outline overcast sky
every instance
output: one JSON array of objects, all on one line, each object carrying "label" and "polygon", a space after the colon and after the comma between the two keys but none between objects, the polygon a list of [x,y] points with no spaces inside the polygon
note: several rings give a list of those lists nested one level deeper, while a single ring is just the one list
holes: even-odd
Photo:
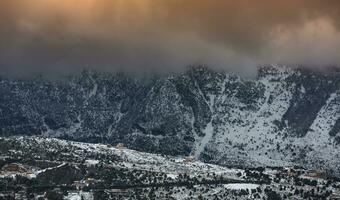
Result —
[{"label": "overcast sky", "polygon": [[0,0],[0,74],[28,75],[41,74],[68,74],[87,68],[103,71],[127,70],[137,72],[147,71],[168,72],[183,70],[190,64],[206,64],[223,70],[254,71],[258,65],[279,63],[284,64],[302,64],[314,67],[340,63],[340,0],[334,0],[213,0]]}]

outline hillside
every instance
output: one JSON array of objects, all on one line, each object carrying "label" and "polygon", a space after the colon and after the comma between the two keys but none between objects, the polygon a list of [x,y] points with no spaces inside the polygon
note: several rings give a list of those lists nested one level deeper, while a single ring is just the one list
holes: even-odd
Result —
[{"label": "hillside", "polygon": [[88,200],[117,199],[265,199],[272,200],[294,198],[328,199],[340,195],[340,179],[333,177],[322,171],[309,171],[299,167],[253,168],[228,168],[200,162],[190,157],[172,157],[140,152],[124,148],[121,144],[118,148],[100,144],[93,144],[73,142],[55,139],[31,137],[13,137],[9,138],[0,138],[0,199],[42,199],[55,200],[63,199],[68,200],[83,199]]},{"label": "hillside", "polygon": [[314,71],[303,68],[290,68],[282,66],[269,66],[259,68],[257,76],[252,78],[245,78],[229,73],[216,72],[204,67],[194,67],[181,74],[143,78],[134,78],[121,74],[104,74],[86,71],[79,75],[55,81],[48,81],[42,78],[28,80],[0,79],[0,132],[1,136],[26,135],[34,135],[86,142],[112,144],[123,143],[129,148],[141,151],[171,155],[191,155],[203,161],[228,166],[246,166],[250,167],[267,166],[300,165],[312,169],[323,169],[335,174],[340,174],[340,75],[337,69],[326,71]]}]

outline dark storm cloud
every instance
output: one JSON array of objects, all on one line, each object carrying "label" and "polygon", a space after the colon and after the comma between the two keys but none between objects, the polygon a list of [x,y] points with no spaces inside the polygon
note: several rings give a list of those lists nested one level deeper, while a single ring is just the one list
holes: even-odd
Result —
[{"label": "dark storm cloud", "polygon": [[0,74],[30,75],[38,73],[49,74],[63,74],[77,71],[84,68],[92,68],[105,71],[127,70],[140,72],[145,71],[154,71],[163,72],[180,70],[191,64],[202,63],[229,70],[254,70],[258,64],[278,63],[323,65],[340,63],[337,51],[340,50],[340,0],[288,0],[284,1],[262,0],[105,0],[2,0],[0,4]]}]

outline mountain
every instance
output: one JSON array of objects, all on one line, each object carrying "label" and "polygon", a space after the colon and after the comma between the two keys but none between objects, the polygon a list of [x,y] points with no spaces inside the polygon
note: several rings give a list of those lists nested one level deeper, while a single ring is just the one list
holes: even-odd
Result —
[{"label": "mountain", "polygon": [[262,166],[285,166],[298,165],[311,169],[324,169],[331,173],[340,175],[340,73],[338,69],[319,71],[302,68],[291,68],[282,66],[259,67],[257,77],[245,78],[231,73],[217,72],[205,67],[194,67],[181,74],[143,78],[135,78],[122,74],[107,74],[85,71],[78,75],[55,81],[49,81],[40,77],[30,80],[0,79],[0,134],[5,137],[22,135],[29,136],[34,135],[86,142],[112,144],[123,143],[129,148],[142,151],[170,155],[192,155],[202,161],[227,166],[255,167]]},{"label": "mountain", "polygon": [[48,138],[32,137],[12,137],[8,138],[0,138],[0,199],[21,199],[76,200],[80,199],[91,200],[114,199],[118,200],[127,199],[162,199],[166,200],[205,199],[265,199],[269,200],[288,199],[330,199],[340,197],[340,179],[329,176],[324,172],[318,171],[310,171],[300,168],[285,168],[281,167],[244,169],[228,168],[200,162],[190,157],[180,157],[164,156],[136,151],[124,148],[121,144],[116,148],[109,145],[81,143]]}]

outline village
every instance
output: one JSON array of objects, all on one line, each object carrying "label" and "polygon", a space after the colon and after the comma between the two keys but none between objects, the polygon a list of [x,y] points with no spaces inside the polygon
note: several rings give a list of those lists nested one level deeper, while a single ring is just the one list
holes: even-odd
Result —
[{"label": "village", "polygon": [[283,199],[319,199],[340,200],[340,179],[322,170],[308,170],[297,166],[244,168],[242,169],[213,165],[200,162],[192,156],[182,157],[175,157],[144,153],[128,149],[124,144],[120,143],[115,146],[99,144],[89,144],[63,141],[54,139],[32,138],[21,138],[16,140],[10,139],[0,139],[0,145],[3,151],[0,161],[0,199],[18,198],[23,199],[67,199],[82,198],[87,200],[114,199],[188,199],[194,198],[207,199],[266,199],[270,200]]}]

